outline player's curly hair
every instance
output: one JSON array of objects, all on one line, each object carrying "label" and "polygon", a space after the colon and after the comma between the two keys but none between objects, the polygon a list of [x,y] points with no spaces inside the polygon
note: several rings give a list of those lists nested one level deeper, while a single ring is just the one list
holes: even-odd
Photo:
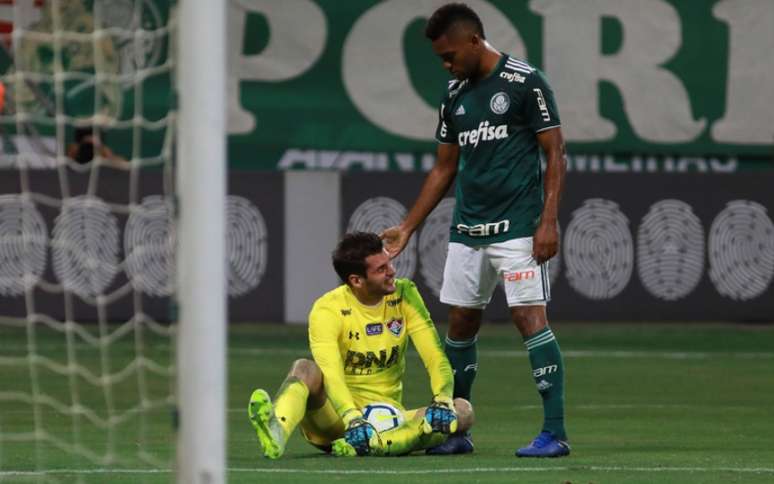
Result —
[{"label": "player's curly hair", "polygon": [[482,23],[479,17],[474,10],[464,3],[449,3],[437,9],[430,17],[426,25],[425,32],[425,36],[432,41],[436,40],[447,32],[454,25],[460,23],[466,24],[472,28],[478,34],[481,39],[485,39],[484,28]]},{"label": "player's curly hair", "polygon": [[352,232],[344,235],[337,245],[332,254],[332,260],[334,268],[339,277],[344,283],[348,283],[348,277],[353,274],[366,277],[366,264],[365,259],[369,256],[383,252],[383,245],[381,240],[377,234],[368,232]]}]

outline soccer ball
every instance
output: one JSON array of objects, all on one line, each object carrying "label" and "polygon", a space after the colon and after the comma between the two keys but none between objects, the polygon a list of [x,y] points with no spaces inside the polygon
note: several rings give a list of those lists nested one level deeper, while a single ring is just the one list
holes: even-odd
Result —
[{"label": "soccer ball", "polygon": [[393,429],[401,425],[404,421],[404,417],[402,412],[394,406],[388,403],[378,402],[367,404],[363,410],[363,416],[380,433]]}]

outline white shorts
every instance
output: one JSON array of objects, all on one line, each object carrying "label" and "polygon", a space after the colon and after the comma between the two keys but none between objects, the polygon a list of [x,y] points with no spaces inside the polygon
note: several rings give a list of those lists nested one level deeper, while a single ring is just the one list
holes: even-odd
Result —
[{"label": "white shorts", "polygon": [[532,256],[532,237],[525,237],[477,247],[470,247],[460,243],[449,242],[440,297],[441,302],[451,305],[470,308],[484,308],[490,301],[496,285],[501,280],[503,284],[508,306],[533,305],[545,305],[550,299],[550,287],[548,269],[548,261],[539,266]]}]

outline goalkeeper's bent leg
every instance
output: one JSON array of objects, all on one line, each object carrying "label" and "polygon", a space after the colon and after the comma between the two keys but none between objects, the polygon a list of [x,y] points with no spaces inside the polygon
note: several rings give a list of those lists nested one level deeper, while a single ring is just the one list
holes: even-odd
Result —
[{"label": "goalkeeper's bent leg", "polygon": [[253,392],[248,410],[250,419],[257,432],[259,440],[264,451],[264,455],[270,458],[278,458],[283,454],[287,439],[306,414],[308,409],[323,406],[326,399],[322,383],[322,374],[319,368],[312,360],[300,359],[294,362],[289,373],[272,401],[264,390],[259,389]]},{"label": "goalkeeper's bent leg", "polygon": [[437,433],[425,434],[422,429],[424,418],[424,412],[420,411],[412,418],[394,429],[381,433],[382,448],[372,449],[372,455],[379,456],[398,456],[438,445],[445,441],[448,435]]},{"label": "goalkeeper's bent leg", "polygon": [[289,376],[283,383],[277,393],[274,405],[274,411],[279,423],[283,429],[286,436],[290,436],[297,425],[303,418],[306,412],[309,389],[303,381],[294,376]]},{"label": "goalkeeper's bent leg", "polygon": [[[405,422],[397,428],[381,433],[382,448],[373,450],[373,455],[382,456],[395,456],[407,454],[416,451],[431,448],[441,444],[447,439],[448,435],[435,432],[427,434],[422,430],[425,407],[415,410],[414,415],[407,418]],[[458,420],[458,432],[466,432],[471,428],[475,419],[473,408],[466,399],[456,398],[454,402]]]},{"label": "goalkeeper's bent leg", "polygon": [[315,409],[308,409],[305,416],[300,425],[303,436],[310,444],[326,452],[332,452],[332,442],[340,438],[344,435],[345,426],[341,418],[335,410],[331,401],[326,399],[326,401],[322,407]]},{"label": "goalkeeper's bent leg", "polygon": [[292,365],[287,377],[276,394],[274,406],[276,415],[287,436],[289,436],[303,418],[308,409],[321,407],[326,402],[322,382],[322,375],[321,371],[314,361],[306,359],[298,359]]}]

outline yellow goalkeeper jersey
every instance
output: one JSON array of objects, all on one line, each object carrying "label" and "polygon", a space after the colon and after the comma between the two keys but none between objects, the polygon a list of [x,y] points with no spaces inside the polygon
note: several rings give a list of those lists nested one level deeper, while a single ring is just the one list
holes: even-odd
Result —
[{"label": "yellow goalkeeper jersey", "polygon": [[315,302],[309,316],[309,342],[314,359],[323,372],[325,389],[338,414],[342,416],[350,410],[361,409],[369,402],[387,402],[402,408],[402,383],[408,339],[411,339],[429,374],[432,394],[451,398],[453,391],[453,374],[428,311],[414,283],[405,279],[395,279],[396,291],[374,306],[362,305],[346,284],[325,294]]}]

